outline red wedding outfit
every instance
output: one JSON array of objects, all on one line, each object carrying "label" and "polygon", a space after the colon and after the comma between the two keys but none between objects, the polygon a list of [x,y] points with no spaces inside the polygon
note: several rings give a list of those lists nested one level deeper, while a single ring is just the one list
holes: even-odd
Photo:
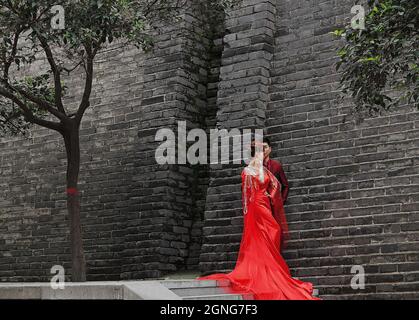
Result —
[{"label": "red wedding outfit", "polygon": [[237,261],[234,270],[229,273],[217,273],[197,278],[197,280],[229,280],[231,285],[225,292],[232,293],[242,293],[253,294],[254,299],[259,300],[316,300],[320,298],[312,297],[313,285],[309,282],[305,282],[291,277],[290,271],[279,250],[285,245],[288,238],[288,231],[281,194],[281,184],[269,170],[263,167],[263,174],[258,173],[252,168],[246,167],[241,174],[242,180],[242,192],[244,223],[244,228]]}]

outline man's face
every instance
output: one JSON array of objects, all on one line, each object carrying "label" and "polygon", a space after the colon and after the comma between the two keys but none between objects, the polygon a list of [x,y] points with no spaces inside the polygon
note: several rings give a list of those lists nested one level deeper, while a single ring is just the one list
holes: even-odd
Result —
[{"label": "man's face", "polygon": [[266,160],[269,156],[271,152],[271,148],[268,143],[264,143],[260,144],[259,142],[254,142],[251,144],[255,146],[260,146],[260,150],[262,151],[259,155],[256,151],[256,156],[259,157],[263,158],[263,160]]},{"label": "man's face", "polygon": [[268,143],[263,143],[263,148],[264,160],[268,158],[270,154],[272,149],[271,148]]}]

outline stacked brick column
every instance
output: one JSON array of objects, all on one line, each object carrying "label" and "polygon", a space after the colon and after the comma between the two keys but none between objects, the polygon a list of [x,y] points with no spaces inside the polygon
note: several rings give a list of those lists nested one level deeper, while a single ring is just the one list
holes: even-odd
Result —
[{"label": "stacked brick column", "polygon": [[[192,10],[184,14],[184,19],[182,23],[169,29],[157,39],[154,51],[146,60],[143,98],[138,107],[140,114],[139,130],[138,134],[139,142],[130,200],[131,210],[127,215],[124,255],[126,260],[123,269],[122,278],[137,278],[158,277],[168,272],[190,268],[197,265],[197,259],[200,249],[201,222],[207,181],[205,167],[179,163],[179,154],[184,146],[179,144],[178,129],[179,122],[186,122],[186,133],[193,128],[205,128],[207,99],[206,94],[208,78],[210,39],[205,37],[207,25],[198,11]],[[176,164],[161,165],[156,162],[155,151],[161,142],[155,141],[156,131],[163,128],[171,129],[176,136]]]}]

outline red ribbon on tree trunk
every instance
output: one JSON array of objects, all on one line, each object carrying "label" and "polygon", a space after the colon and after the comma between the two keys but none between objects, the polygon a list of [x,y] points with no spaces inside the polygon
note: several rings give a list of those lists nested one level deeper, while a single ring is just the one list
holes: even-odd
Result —
[{"label": "red ribbon on tree trunk", "polygon": [[77,188],[67,188],[67,194],[70,195],[78,195],[78,191]]}]

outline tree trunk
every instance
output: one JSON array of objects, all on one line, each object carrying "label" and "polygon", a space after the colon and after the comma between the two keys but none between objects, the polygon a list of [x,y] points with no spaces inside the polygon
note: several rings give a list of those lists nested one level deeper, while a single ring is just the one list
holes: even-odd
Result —
[{"label": "tree trunk", "polygon": [[77,123],[72,121],[70,126],[66,128],[65,132],[63,133],[67,155],[67,207],[69,216],[70,224],[71,251],[72,261],[72,282],[82,282],[86,281],[86,265],[83,247],[80,212],[80,202],[78,188],[78,179],[80,167],[80,156],[79,133],[79,129]]}]

